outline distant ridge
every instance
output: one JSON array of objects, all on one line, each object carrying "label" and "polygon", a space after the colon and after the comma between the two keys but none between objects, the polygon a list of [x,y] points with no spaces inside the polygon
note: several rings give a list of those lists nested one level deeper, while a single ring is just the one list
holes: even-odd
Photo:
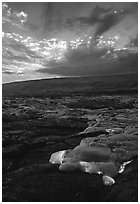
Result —
[{"label": "distant ridge", "polygon": [[59,96],[75,94],[83,94],[81,95],[90,94],[101,94],[112,93],[110,94],[117,93],[137,93],[138,87],[138,74],[136,73],[126,73],[128,74],[123,74],[104,76],[96,76],[74,77],[69,77],[59,78],[45,79],[35,80],[23,81],[7,83],[2,85],[2,93],[3,97],[10,96],[46,96],[44,97],[51,96]]}]

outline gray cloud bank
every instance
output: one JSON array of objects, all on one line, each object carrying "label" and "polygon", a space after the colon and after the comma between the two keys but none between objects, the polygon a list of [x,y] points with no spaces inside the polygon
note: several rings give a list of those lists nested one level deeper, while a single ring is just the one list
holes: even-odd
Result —
[{"label": "gray cloud bank", "polygon": [[50,68],[45,68],[37,70],[37,72],[53,74],[56,74],[66,76],[80,76],[97,75],[121,73],[133,72],[137,72],[138,70],[138,53],[134,52],[130,52],[129,50],[119,50],[121,51],[109,50],[108,52],[107,47],[106,49],[94,50],[90,51],[90,54],[81,49],[82,50],[75,50],[69,51],[66,55],[66,62],[56,63],[55,62],[51,64],[50,63]]},{"label": "gray cloud bank", "polygon": [[89,16],[85,17],[79,17],[75,18],[67,19],[67,22],[70,27],[74,27],[77,21],[78,22],[81,24],[79,25],[92,26],[96,25],[95,37],[102,35],[102,34],[118,24],[119,23],[129,14],[133,13],[137,8],[134,4],[134,6],[131,10],[125,9],[117,10],[113,10],[110,8],[104,8],[97,5],[92,11]]}]

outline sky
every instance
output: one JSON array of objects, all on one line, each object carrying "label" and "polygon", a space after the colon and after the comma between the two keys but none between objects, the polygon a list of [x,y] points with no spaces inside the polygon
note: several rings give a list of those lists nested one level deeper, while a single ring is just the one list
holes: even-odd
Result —
[{"label": "sky", "polygon": [[6,2],[2,3],[2,77],[3,83],[9,82],[61,77],[91,76],[126,73],[138,71],[138,6],[137,2]]}]

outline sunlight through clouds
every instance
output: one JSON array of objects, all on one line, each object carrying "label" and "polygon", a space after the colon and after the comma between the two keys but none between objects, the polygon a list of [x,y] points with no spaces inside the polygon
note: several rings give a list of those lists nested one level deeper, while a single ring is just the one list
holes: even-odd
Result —
[{"label": "sunlight through clouds", "polygon": [[76,50],[76,53],[83,52],[92,54],[96,56],[100,55],[102,52],[101,57],[107,60],[111,58],[113,59],[117,58],[117,54],[119,50],[114,48],[115,44],[119,38],[119,36],[114,36],[113,38],[109,37],[107,40],[103,40],[103,36],[100,36],[96,41],[90,36],[86,36],[86,38],[78,38],[67,43],[66,41],[60,40],[56,38],[49,39],[49,40],[45,39],[38,41],[31,37],[24,37],[16,33],[3,33],[3,57],[5,60],[8,55],[13,60],[12,65],[5,65],[3,60],[3,70],[8,73],[7,68],[15,73],[23,73],[29,69],[36,71],[36,70],[46,68],[48,63],[48,69],[51,68],[51,63],[54,61],[55,65],[61,62],[65,62],[71,58],[68,57],[73,56],[74,50]]},{"label": "sunlight through clouds", "polygon": [[[136,37],[130,39],[130,43],[124,47],[119,47],[119,43],[121,40],[121,36],[118,31],[118,33],[111,35],[106,35],[103,31],[99,34],[95,36],[96,30],[94,32],[86,30],[78,36],[77,34],[72,38],[68,40],[64,40],[63,37],[59,37],[52,34],[52,37],[48,37],[47,35],[40,39],[33,35],[31,28],[32,27],[29,21],[29,13],[21,10],[19,12],[11,9],[7,3],[3,3],[2,6],[3,15],[2,50],[2,63],[3,74],[13,74],[22,75],[40,72],[49,73],[53,74],[53,70],[61,67],[64,71],[59,76],[65,76],[65,70],[64,69],[68,70],[68,68],[72,69],[72,65],[76,69],[86,69],[86,67],[91,67],[90,69],[94,71],[92,67],[96,68],[105,64],[107,64],[111,61],[118,60],[122,57],[125,57],[132,53],[137,54]],[[112,24],[109,24],[109,28],[113,25],[117,23],[116,20],[121,14],[125,15],[127,12],[119,10],[114,10],[114,15],[110,9],[103,10],[99,7],[95,7],[92,11],[100,11],[93,13],[88,17],[73,18],[72,25],[76,22],[74,21],[89,24],[91,28],[92,24],[98,23],[101,30],[104,29],[100,23],[105,23],[108,16],[111,12],[111,16],[118,15],[113,20]],[[105,11],[106,18],[103,16]],[[98,18],[96,23],[96,14]],[[107,27],[106,26],[105,30],[109,29]],[[95,20],[92,17],[94,16]],[[34,28],[38,29],[37,27]]]}]

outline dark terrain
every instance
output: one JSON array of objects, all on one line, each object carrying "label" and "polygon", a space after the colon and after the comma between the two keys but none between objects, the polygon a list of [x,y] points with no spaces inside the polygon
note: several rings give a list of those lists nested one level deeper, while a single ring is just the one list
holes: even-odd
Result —
[{"label": "dark terrain", "polygon": [[48,96],[54,97],[58,96],[63,97],[61,96],[66,96],[79,95],[77,94],[83,95],[87,95],[92,94],[96,95],[101,94],[116,94],[137,93],[138,75],[134,73],[130,73],[132,74],[126,74],[107,76],[85,77],[68,78],[54,79],[48,79],[29,81],[11,83],[3,84],[3,88],[2,93],[3,93],[3,97],[8,96]]},{"label": "dark terrain", "polygon": [[[2,121],[3,135],[2,140],[3,150],[3,202],[55,202],[59,201],[80,202],[99,202],[134,202],[138,201],[138,165],[137,150],[138,128],[138,100],[137,91],[138,87],[137,74],[99,77],[70,78],[46,80],[40,80],[6,84],[3,85],[3,112]],[[71,149],[78,145],[83,138],[91,137],[101,142],[107,141],[106,130],[108,129],[112,130],[114,128],[119,128],[120,132],[115,135],[127,135],[128,140],[122,143],[121,139],[114,142],[112,148],[120,148],[128,152],[125,156],[126,161],[131,159],[131,163],[127,165],[124,172],[115,177],[115,184],[111,186],[107,186],[103,185],[101,175],[78,172],[74,172],[68,173],[59,171],[57,165],[53,165],[49,163],[49,159],[52,153],[60,150]],[[88,127],[89,123],[97,129],[91,133],[78,135],[78,133],[84,130]],[[111,131],[109,135],[114,135]]]}]

